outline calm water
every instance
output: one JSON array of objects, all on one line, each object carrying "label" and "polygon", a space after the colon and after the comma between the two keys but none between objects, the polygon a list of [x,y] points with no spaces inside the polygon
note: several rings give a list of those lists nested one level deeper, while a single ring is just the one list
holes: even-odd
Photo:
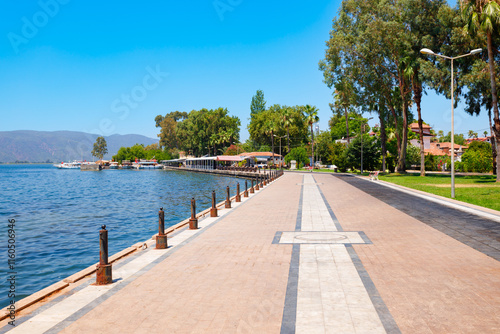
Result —
[{"label": "calm water", "polygon": [[8,272],[7,233],[8,219],[16,219],[16,300],[19,300],[76,272],[98,262],[99,252],[98,232],[102,224],[106,224],[109,231],[109,255],[113,254],[140,241],[145,241],[158,231],[158,209],[164,206],[166,226],[171,226],[190,216],[190,199],[195,196],[198,212],[211,206],[211,190],[216,190],[218,203],[225,198],[225,187],[229,185],[233,196],[238,182],[243,191],[245,180],[236,178],[206,174],[158,170],[105,170],[98,172],[74,170],[61,170],[49,165],[0,165],[0,217],[1,221],[0,266],[2,280],[0,284],[0,308],[9,304],[8,287],[4,278]]}]

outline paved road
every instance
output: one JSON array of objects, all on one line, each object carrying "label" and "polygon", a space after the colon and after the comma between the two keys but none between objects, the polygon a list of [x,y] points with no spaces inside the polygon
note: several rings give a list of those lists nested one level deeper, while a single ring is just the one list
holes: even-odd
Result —
[{"label": "paved road", "polygon": [[493,258],[500,261],[500,223],[488,219],[482,218],[476,215],[451,208],[445,205],[383,186],[379,183],[370,181],[349,175],[344,175],[340,176],[334,176],[351,185],[424,223]]}]

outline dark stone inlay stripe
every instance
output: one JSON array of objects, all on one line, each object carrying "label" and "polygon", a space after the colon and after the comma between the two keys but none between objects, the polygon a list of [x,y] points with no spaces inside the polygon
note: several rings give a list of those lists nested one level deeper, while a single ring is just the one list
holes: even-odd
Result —
[{"label": "dark stone inlay stripe", "polygon": [[354,249],[351,245],[345,244],[346,248],[356,269],[373,304],[385,329],[387,333],[401,333],[401,332],[387,307],[362,263]]},{"label": "dark stone inlay stripe", "polygon": [[296,231],[300,231],[301,229],[301,219],[302,215],[303,197],[303,193],[304,187],[305,186],[301,185],[300,196],[298,209],[296,221],[296,225],[295,229]]},{"label": "dark stone inlay stripe", "polygon": [[366,244],[373,244],[364,231],[359,231],[358,233],[361,238],[363,239]]},{"label": "dark stone inlay stripe", "polygon": [[282,235],[283,232],[281,231],[277,231],[273,239],[272,244],[278,244],[280,243],[280,239]]},{"label": "dark stone inlay stripe", "polygon": [[[317,189],[318,189],[324,202],[333,221],[338,231],[343,231],[343,229],[334,213],[324,195],[319,185],[317,185]],[[314,181],[316,182],[316,181],[313,176]]]},{"label": "dark stone inlay stripe", "polygon": [[299,272],[300,252],[300,244],[293,244],[291,260],[288,279],[282,322],[281,329],[280,333],[285,334],[291,334],[295,333],[296,321],[297,304],[298,286]]},{"label": "dark stone inlay stripe", "polygon": [[[300,252],[300,244],[293,244],[287,286],[281,329],[280,333],[285,334],[291,334],[295,333],[297,303],[298,287]],[[301,229],[302,208],[303,202],[303,193],[304,187],[302,183],[301,187],[299,203],[297,214],[295,231],[300,231]],[[280,238],[282,232],[277,232],[280,233]]]}]

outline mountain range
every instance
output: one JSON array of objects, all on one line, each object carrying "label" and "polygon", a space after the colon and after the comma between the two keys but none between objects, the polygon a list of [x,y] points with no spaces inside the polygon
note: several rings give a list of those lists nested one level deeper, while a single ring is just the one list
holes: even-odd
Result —
[{"label": "mountain range", "polygon": [[[13,162],[56,162],[78,160],[84,160],[91,161],[96,159],[91,154],[96,138],[100,135],[71,131],[55,131],[51,132],[45,131],[17,130],[19,131],[0,131],[0,162],[4,163]],[[109,159],[118,152],[120,147],[128,147],[138,144],[142,144],[146,146],[154,143],[158,143],[158,139],[154,139],[141,135],[132,134],[124,135],[115,134],[110,136],[104,136],[107,143],[108,152],[103,159]]]}]

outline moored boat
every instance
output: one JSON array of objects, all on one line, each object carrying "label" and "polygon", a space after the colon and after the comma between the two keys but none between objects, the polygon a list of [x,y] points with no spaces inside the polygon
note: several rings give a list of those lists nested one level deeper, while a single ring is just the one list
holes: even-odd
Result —
[{"label": "moored boat", "polygon": [[163,166],[159,164],[158,163],[155,159],[151,160],[144,160],[142,159],[132,164],[132,167],[136,169],[161,169]]},{"label": "moored boat", "polygon": [[54,164],[53,166],[58,168],[61,169],[80,169],[82,164],[82,162],[76,161],[76,160],[72,162],[62,162],[59,164]]}]

